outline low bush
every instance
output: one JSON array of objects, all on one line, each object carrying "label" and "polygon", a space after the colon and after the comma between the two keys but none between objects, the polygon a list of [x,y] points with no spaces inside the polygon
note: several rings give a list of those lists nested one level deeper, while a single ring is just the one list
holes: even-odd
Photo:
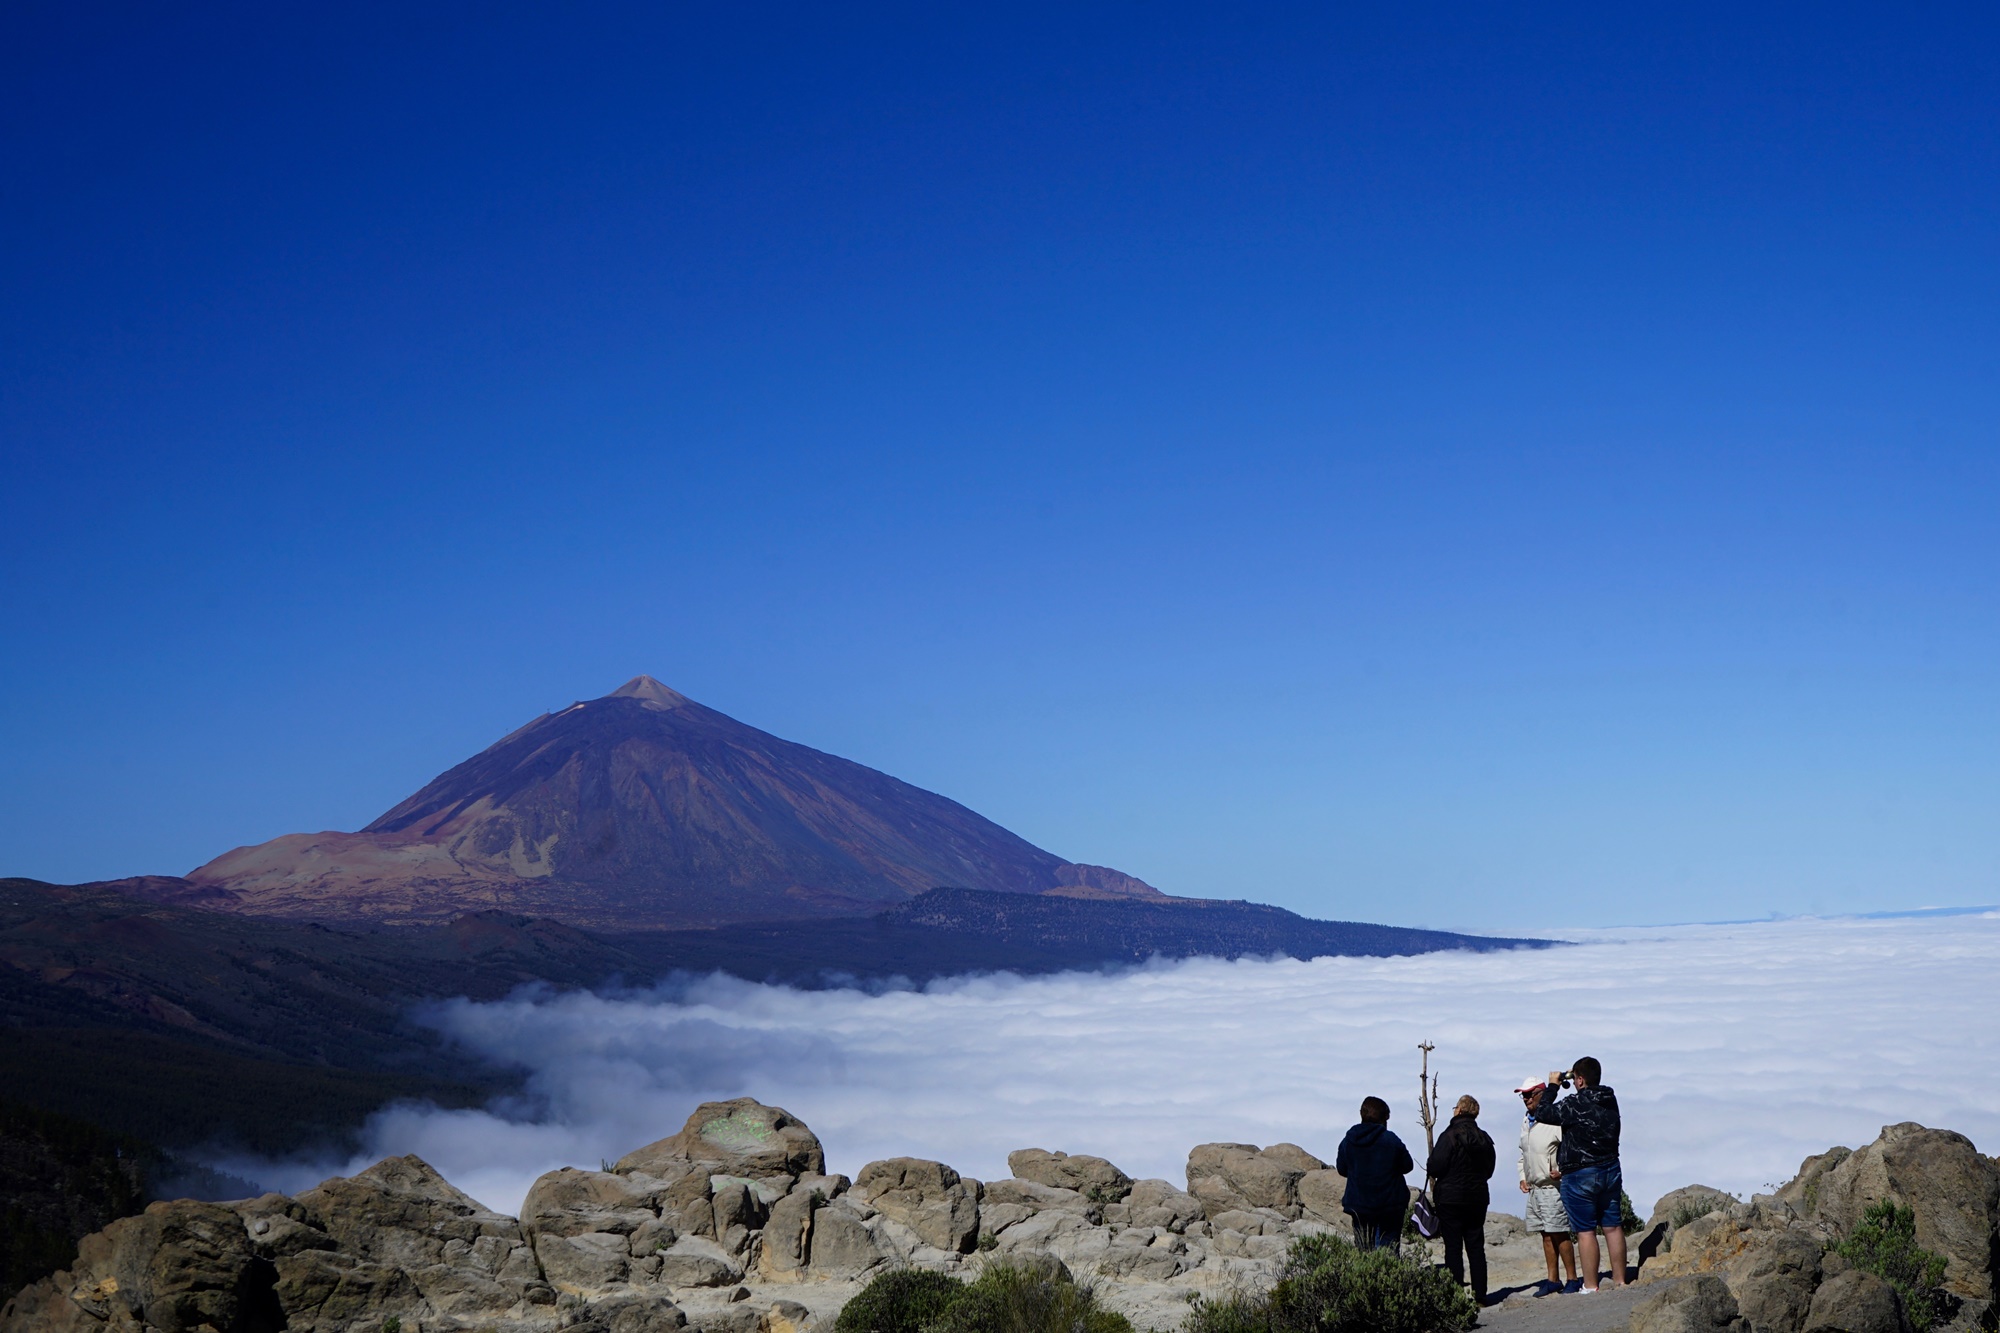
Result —
[{"label": "low bush", "polygon": [[943,1274],[903,1268],[881,1274],[846,1304],[835,1321],[836,1333],[919,1333],[966,1290],[965,1285]]},{"label": "low bush", "polygon": [[1294,1241],[1277,1284],[1267,1296],[1198,1300],[1185,1323],[1182,1333],[1458,1333],[1475,1325],[1478,1310],[1469,1292],[1441,1267],[1383,1249],[1360,1251],[1335,1235],[1320,1235]]},{"label": "low bush", "polygon": [[941,1274],[899,1269],[878,1276],[842,1310],[835,1323],[836,1333],[1134,1333],[1128,1319],[1099,1305],[1092,1288],[1061,1277],[1040,1275],[1005,1265],[993,1265],[970,1285]]},{"label": "low bush", "polygon": [[1008,1266],[996,1266],[986,1270],[926,1329],[926,1333],[1134,1333],[1127,1318],[1098,1304],[1092,1287],[1058,1277],[1044,1276]]},{"label": "low bush", "polygon": [[1889,1283],[1900,1295],[1914,1333],[1929,1333],[1944,1317],[1950,1300],[1940,1287],[1947,1260],[1919,1246],[1916,1241],[1914,1211],[1885,1199],[1867,1207],[1861,1220],[1834,1249],[1856,1268],[1874,1274]]}]

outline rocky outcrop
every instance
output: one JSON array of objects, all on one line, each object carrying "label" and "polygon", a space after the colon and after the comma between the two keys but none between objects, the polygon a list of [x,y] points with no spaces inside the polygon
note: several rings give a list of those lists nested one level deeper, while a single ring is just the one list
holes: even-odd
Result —
[{"label": "rocky outcrop", "polygon": [[1906,1323],[1898,1296],[1889,1284],[1873,1274],[1851,1270],[1836,1275],[1824,1284],[1814,1296],[1802,1333],[1906,1333]]},{"label": "rocky outcrop", "polygon": [[[1189,1157],[1189,1191],[1159,1179],[1133,1180],[1107,1160],[1034,1149],[1015,1154],[1016,1177],[982,1184],[937,1161],[899,1157],[865,1164],[853,1179],[827,1173],[819,1140],[784,1109],[743,1099],[701,1105],[678,1133],[629,1154],[608,1170],[553,1170],[534,1183],[518,1220],[484,1209],[415,1157],[398,1157],[291,1197],[274,1194],[229,1204],[162,1203],[86,1238],[74,1266],[24,1290],[0,1314],[0,1333],[305,1333],[484,1330],[494,1333],[652,1333],[689,1327],[700,1333],[814,1333],[878,1271],[904,1265],[971,1278],[991,1262],[1073,1273],[1143,1329],[1177,1327],[1190,1299],[1268,1287],[1294,1239],[1327,1231],[1340,1178],[1295,1145],[1204,1144]],[[1989,1161],[1964,1159],[1958,1137],[1901,1125],[1860,1152],[1810,1159],[1800,1176],[1820,1181],[1807,1210],[1802,1185],[1744,1203],[1692,1186],[1658,1224],[1672,1234],[1640,1271],[1657,1289],[1632,1312],[1631,1333],[1906,1333],[1896,1294],[1830,1251],[1869,1187],[1896,1188],[1937,1236],[1970,1247]],[[1540,1244],[1510,1215],[1489,1214],[1486,1247],[1530,1283],[1541,1273]],[[1986,1308],[1968,1293],[1960,1321]]]},{"label": "rocky outcrop", "polygon": [[1008,1166],[1014,1177],[1051,1187],[1070,1189],[1099,1202],[1115,1202],[1125,1199],[1134,1183],[1122,1170],[1103,1158],[1087,1155],[1073,1155],[1034,1148],[1015,1150],[1008,1157]]},{"label": "rocky outcrop", "polygon": [[[1200,1200],[1211,1221],[1224,1212],[1272,1209],[1292,1221],[1304,1215],[1300,1186],[1305,1175],[1327,1171],[1327,1164],[1295,1145],[1283,1143],[1266,1148],[1236,1143],[1209,1143],[1192,1149],[1186,1169],[1189,1193]],[[1322,1220],[1331,1221],[1323,1212],[1324,1201],[1319,1199]],[[1315,1194],[1324,1194],[1323,1184]]]},{"label": "rocky outcrop", "polygon": [[1736,1300],[1727,1284],[1716,1276],[1704,1274],[1678,1280],[1634,1307],[1628,1322],[1629,1333],[1740,1333],[1742,1327]]},{"label": "rocky outcrop", "polygon": [[1660,1199],[1649,1226],[1667,1231],[1668,1240],[1641,1270],[1641,1283],[1719,1282],[1730,1292],[1742,1333],[1895,1333],[1907,1323],[1893,1290],[1872,1275],[1854,1271],[1833,1249],[1858,1224],[1869,1205],[1886,1198],[1913,1210],[1918,1244],[1947,1258],[1944,1286],[1969,1318],[1988,1307],[2000,1254],[2000,1166],[1956,1133],[1905,1124],[1885,1127],[1874,1142],[1856,1151],[1841,1147],[1806,1159],[1794,1179],[1776,1192],[1744,1203],[1708,1186],[1687,1186]]},{"label": "rocky outcrop", "polygon": [[924,1245],[951,1254],[971,1251],[979,1229],[979,1182],[963,1179],[952,1168],[937,1162],[911,1158],[897,1158],[867,1164],[856,1179],[853,1190],[860,1199],[910,1230]]},{"label": "rocky outcrop", "polygon": [[1947,1258],[1945,1287],[1959,1296],[1990,1300],[1995,1296],[1995,1267],[2000,1258],[2000,1163],[1981,1155],[1968,1139],[1956,1133],[1905,1123],[1884,1128],[1876,1141],[1852,1153],[1842,1148],[1809,1160],[1779,1197],[1804,1217],[1845,1232],[1859,1222],[1869,1203],[1887,1199],[1911,1208],[1915,1212],[1918,1244]]}]

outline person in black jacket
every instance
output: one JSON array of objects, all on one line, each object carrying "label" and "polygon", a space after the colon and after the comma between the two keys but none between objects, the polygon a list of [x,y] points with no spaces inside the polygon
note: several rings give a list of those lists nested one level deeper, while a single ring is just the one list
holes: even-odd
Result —
[{"label": "person in black jacket", "polygon": [[1469,1264],[1472,1292],[1481,1307],[1488,1302],[1487,1264],[1484,1252],[1484,1226],[1490,1198],[1488,1183],[1495,1170],[1497,1157],[1494,1141],[1477,1125],[1478,1100],[1468,1095],[1458,1099],[1451,1122],[1436,1143],[1425,1165],[1449,1269],[1456,1281],[1465,1282]]},{"label": "person in black jacket", "polygon": [[1602,1084],[1601,1064],[1595,1058],[1583,1057],[1574,1062],[1569,1076],[1577,1088],[1571,1096],[1557,1101],[1558,1085],[1565,1076],[1552,1071],[1535,1115],[1538,1122],[1562,1126],[1563,1134],[1557,1158],[1561,1176],[1557,1187],[1575,1232],[1585,1293],[1595,1293],[1599,1277],[1597,1231],[1602,1229],[1609,1253],[1611,1285],[1624,1286],[1626,1274],[1625,1218],[1621,1217],[1622,1171],[1619,1159],[1621,1118],[1614,1090]]},{"label": "person in black jacket", "polygon": [[1391,1108],[1381,1098],[1370,1096],[1360,1106],[1361,1122],[1350,1129],[1339,1146],[1335,1168],[1347,1181],[1342,1206],[1352,1219],[1357,1249],[1387,1248],[1398,1251],[1409,1202],[1408,1186],[1404,1178],[1414,1165],[1411,1155],[1399,1138],[1387,1128]]}]

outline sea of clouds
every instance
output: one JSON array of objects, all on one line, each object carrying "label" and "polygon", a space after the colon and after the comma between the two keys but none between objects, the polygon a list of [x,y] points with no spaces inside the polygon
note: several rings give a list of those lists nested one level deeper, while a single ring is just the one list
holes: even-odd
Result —
[{"label": "sea of clouds", "polygon": [[1164,963],[1116,974],[964,978],[916,990],[804,992],[716,977],[636,993],[527,993],[496,1003],[449,1002],[425,1017],[467,1048],[529,1070],[527,1095],[481,1111],[392,1106],[366,1126],[366,1150],[349,1161],[218,1162],[275,1188],[295,1190],[391,1154],[417,1153],[488,1206],[514,1213],[536,1175],[562,1165],[594,1166],[677,1130],[697,1101],[745,1095],[785,1107],[819,1133],[836,1172],[896,1154],[940,1159],[977,1178],[1005,1177],[1007,1151],[1030,1145],[1107,1156],[1133,1175],[1182,1180],[1187,1150],[1201,1141],[1294,1142],[1330,1160],[1363,1095],[1382,1095],[1395,1107],[1392,1127],[1422,1150],[1416,1103],[1417,1043],[1433,1041],[1445,1114],[1460,1092],[1476,1095],[1503,1156],[1494,1206],[1519,1210],[1510,1168],[1520,1113],[1510,1090],[1520,1079],[1596,1054],[1623,1107],[1626,1187],[1642,1207],[1670,1188],[1697,1181],[1747,1195],[1790,1177],[1806,1154],[1871,1140],[1882,1125],[1910,1119],[1967,1133],[1985,1152],[2000,1152],[2000,913],[1923,918],[1812,920],[1589,932],[1564,949],[1390,958]]}]

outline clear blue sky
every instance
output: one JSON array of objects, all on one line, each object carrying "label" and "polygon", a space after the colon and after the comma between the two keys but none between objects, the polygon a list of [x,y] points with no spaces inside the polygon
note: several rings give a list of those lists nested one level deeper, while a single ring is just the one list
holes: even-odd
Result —
[{"label": "clear blue sky", "polygon": [[949,794],[1067,858],[1117,865],[1175,893],[1258,898],[1316,914],[1438,925],[1641,922],[2000,901],[2000,26],[1990,6],[1717,6],[1607,15],[1604,6],[999,7],[513,6],[14,6],[0,57],[6,176],[0,219],[0,871],[62,880],[186,870],[229,847],[300,829],[353,828],[530,716],[646,672],[733,716]]}]

